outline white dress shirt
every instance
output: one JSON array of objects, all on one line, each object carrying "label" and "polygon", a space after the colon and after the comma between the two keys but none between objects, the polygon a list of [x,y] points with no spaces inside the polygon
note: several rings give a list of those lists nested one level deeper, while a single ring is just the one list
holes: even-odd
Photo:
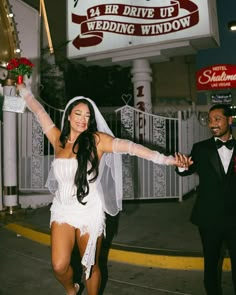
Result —
[{"label": "white dress shirt", "polygon": [[[231,150],[226,147],[227,146],[222,146],[222,147],[218,149],[218,152],[222,163],[224,168],[225,173],[227,173],[231,158],[232,158],[233,150],[235,149],[231,149]],[[222,141],[222,140],[216,137],[215,138],[216,141],[217,139]],[[231,136],[229,139],[230,139],[233,137]]]}]

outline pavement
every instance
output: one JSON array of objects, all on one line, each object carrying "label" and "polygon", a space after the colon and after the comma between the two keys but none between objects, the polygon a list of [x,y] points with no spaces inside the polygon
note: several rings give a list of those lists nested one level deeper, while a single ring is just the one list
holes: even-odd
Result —
[{"label": "pavement", "polygon": [[[152,295],[174,294],[185,295],[204,295],[203,282],[203,262],[201,244],[197,228],[189,222],[190,213],[196,196],[194,191],[181,202],[176,200],[124,201],[123,210],[117,217],[107,217],[107,234],[102,247],[101,264],[102,278],[103,276],[101,295],[143,295],[147,294]],[[49,227],[50,205],[35,209],[21,209],[12,214],[4,212],[0,213],[0,295],[29,295],[66,294],[53,275],[50,262],[50,231]],[[224,295],[233,295],[229,259],[226,254],[223,266],[222,282]],[[71,258],[75,273],[75,280],[84,283],[78,261],[79,257],[76,247]],[[85,289],[80,294],[87,295]]]}]

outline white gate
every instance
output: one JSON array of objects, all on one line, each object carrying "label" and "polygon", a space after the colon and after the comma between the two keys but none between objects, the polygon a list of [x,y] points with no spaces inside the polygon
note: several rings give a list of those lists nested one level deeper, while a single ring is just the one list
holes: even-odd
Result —
[{"label": "white gate", "polygon": [[[115,111],[117,112],[120,123],[119,135],[123,138],[129,139],[158,151],[173,155],[177,151],[182,153],[189,154],[193,143],[205,139],[210,135],[207,127],[200,124],[196,114],[189,110],[189,112],[176,112],[176,117],[173,118],[146,113],[127,105]],[[123,155],[123,175],[124,199],[160,199],[177,198],[181,201],[183,196],[198,186],[198,178],[195,174],[184,178],[179,176],[175,172],[175,167],[158,165],[146,160],[135,157],[131,157],[127,155]]]}]

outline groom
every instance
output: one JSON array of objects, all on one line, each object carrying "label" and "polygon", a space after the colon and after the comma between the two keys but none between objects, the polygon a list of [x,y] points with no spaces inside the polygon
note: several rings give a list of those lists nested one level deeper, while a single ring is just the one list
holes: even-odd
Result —
[{"label": "groom", "polygon": [[198,226],[203,249],[204,261],[204,284],[207,295],[221,295],[222,291],[220,274],[222,266],[222,251],[225,245],[228,249],[231,263],[234,294],[236,295],[236,141],[232,138],[231,127],[233,119],[231,109],[229,105],[222,104],[212,105],[209,111],[209,118],[208,125],[212,133],[213,137],[201,142],[194,143],[191,153],[193,164],[189,162],[188,169],[177,168],[176,171],[179,175],[184,176],[189,175],[196,172],[199,177],[199,183],[198,194],[191,215],[191,222]]}]

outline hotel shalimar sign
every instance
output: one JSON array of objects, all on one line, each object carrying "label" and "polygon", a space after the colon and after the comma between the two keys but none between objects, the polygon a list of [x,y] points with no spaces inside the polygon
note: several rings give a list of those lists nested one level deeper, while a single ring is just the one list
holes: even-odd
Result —
[{"label": "hotel shalimar sign", "polygon": [[193,53],[202,48],[217,46],[218,42],[218,35],[216,9],[215,0],[151,0],[138,0],[134,1],[126,0],[113,0],[108,1],[102,0],[93,1],[89,0],[68,0],[67,9],[67,30],[69,43],[68,52],[68,58],[85,58],[88,60],[95,60],[111,58],[114,61],[136,58],[162,57],[167,58],[179,53]]},{"label": "hotel shalimar sign", "polygon": [[207,90],[216,90],[225,89],[236,88],[236,65],[224,64],[220,64],[216,65],[213,65],[199,70],[196,74],[197,89],[198,91]]}]

